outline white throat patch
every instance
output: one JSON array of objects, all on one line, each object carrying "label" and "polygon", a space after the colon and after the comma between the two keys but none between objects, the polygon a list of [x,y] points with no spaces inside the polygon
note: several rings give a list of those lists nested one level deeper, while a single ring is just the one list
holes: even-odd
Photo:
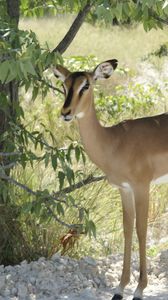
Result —
[{"label": "white throat patch", "polygon": [[83,118],[85,114],[84,112],[79,112],[81,113],[76,114],[76,117],[79,119]]}]

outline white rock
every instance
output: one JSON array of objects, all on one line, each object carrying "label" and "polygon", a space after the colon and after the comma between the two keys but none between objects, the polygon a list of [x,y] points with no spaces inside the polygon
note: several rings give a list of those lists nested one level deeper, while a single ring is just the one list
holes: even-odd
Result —
[{"label": "white rock", "polygon": [[95,261],[96,260],[91,257],[85,257],[84,256],[83,261],[89,265],[93,266],[97,266],[97,262]]},{"label": "white rock", "polygon": [[52,261],[59,261],[61,257],[62,256],[58,253],[55,253],[51,258]]},{"label": "white rock", "polygon": [[11,291],[11,293],[13,296],[17,296],[18,292],[18,289],[15,287],[13,287]]},{"label": "white rock", "polygon": [[94,290],[89,287],[87,288],[85,288],[80,294],[80,298],[78,299],[85,300],[96,300],[96,296]]},{"label": "white rock", "polygon": [[61,271],[63,271],[65,268],[65,266],[61,264],[62,265],[57,265],[56,268],[56,270]]},{"label": "white rock", "polygon": [[115,281],[115,277],[113,273],[109,272],[107,272],[106,271],[105,276],[108,280],[112,282]]},{"label": "white rock", "polygon": [[162,272],[164,273],[160,273],[158,277],[160,279],[166,278],[166,272]]},{"label": "white rock", "polygon": [[25,284],[21,283],[20,284],[19,283],[17,287],[18,289],[18,295],[22,300],[25,296],[26,297],[28,291],[27,290],[27,286],[26,288]]},{"label": "white rock", "polygon": [[5,288],[4,292],[3,293],[4,296],[9,296],[10,295],[10,291],[9,288]]},{"label": "white rock", "polygon": [[36,283],[36,278],[32,276],[30,276],[29,280],[32,285],[35,285]]},{"label": "white rock", "polygon": [[5,286],[5,282],[6,276],[0,276],[0,292]]}]

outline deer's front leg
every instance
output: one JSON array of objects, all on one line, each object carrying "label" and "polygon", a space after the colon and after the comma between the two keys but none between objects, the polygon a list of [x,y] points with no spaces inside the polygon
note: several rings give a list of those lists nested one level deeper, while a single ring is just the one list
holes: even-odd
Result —
[{"label": "deer's front leg", "polygon": [[119,190],[121,191],[120,192],[122,201],[123,213],[123,217],[124,237],[125,241],[124,252],[124,257],[122,274],[120,283],[118,287],[116,289],[115,294],[112,299],[113,300],[119,300],[123,298],[123,293],[125,286],[129,283],[130,279],[130,270],[131,254],[132,238],[134,222],[135,214],[135,207],[133,193],[130,187]]},{"label": "deer's front leg", "polygon": [[146,256],[146,246],[147,226],[148,215],[149,199],[149,186],[140,186],[137,188],[135,188],[134,192],[135,198],[136,218],[136,228],[139,244],[140,264],[140,271],[139,282],[136,291],[135,291],[133,300],[141,300],[143,295],[143,291],[144,289],[147,285],[147,277]]}]

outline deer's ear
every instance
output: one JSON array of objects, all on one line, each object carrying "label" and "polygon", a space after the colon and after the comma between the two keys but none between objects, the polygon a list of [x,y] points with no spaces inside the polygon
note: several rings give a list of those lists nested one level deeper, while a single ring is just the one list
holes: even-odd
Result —
[{"label": "deer's ear", "polygon": [[60,65],[55,66],[57,67],[53,67],[53,71],[55,76],[59,79],[64,82],[66,78],[67,77],[69,76],[71,72],[67,69],[64,67]]},{"label": "deer's ear", "polygon": [[116,68],[118,64],[118,61],[115,59],[111,59],[113,60],[109,60],[101,63],[94,69],[93,74],[92,72],[93,78],[94,80],[101,79],[106,79],[110,77],[113,72]]}]

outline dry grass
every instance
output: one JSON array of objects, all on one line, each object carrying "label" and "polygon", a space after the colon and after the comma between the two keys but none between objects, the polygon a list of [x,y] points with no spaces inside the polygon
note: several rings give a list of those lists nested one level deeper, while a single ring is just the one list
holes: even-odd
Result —
[{"label": "dry grass", "polygon": [[[168,29],[160,30],[151,30],[150,32],[146,33],[141,25],[135,26],[130,28],[128,27],[121,27],[115,26],[108,28],[93,26],[87,23],[84,23],[73,42],[63,56],[76,56],[80,55],[85,56],[92,54],[96,56],[100,61],[112,58],[116,58],[120,61],[120,66],[127,66],[134,69],[140,58],[146,55],[154,50],[167,40]],[[54,18],[37,20],[33,19],[29,19],[21,20],[20,24],[20,28],[26,29],[30,29],[36,32],[42,44],[43,44],[47,41],[48,45],[53,48],[59,43],[67,31],[71,24],[73,19],[71,16],[66,15],[63,17],[56,17]]]}]

